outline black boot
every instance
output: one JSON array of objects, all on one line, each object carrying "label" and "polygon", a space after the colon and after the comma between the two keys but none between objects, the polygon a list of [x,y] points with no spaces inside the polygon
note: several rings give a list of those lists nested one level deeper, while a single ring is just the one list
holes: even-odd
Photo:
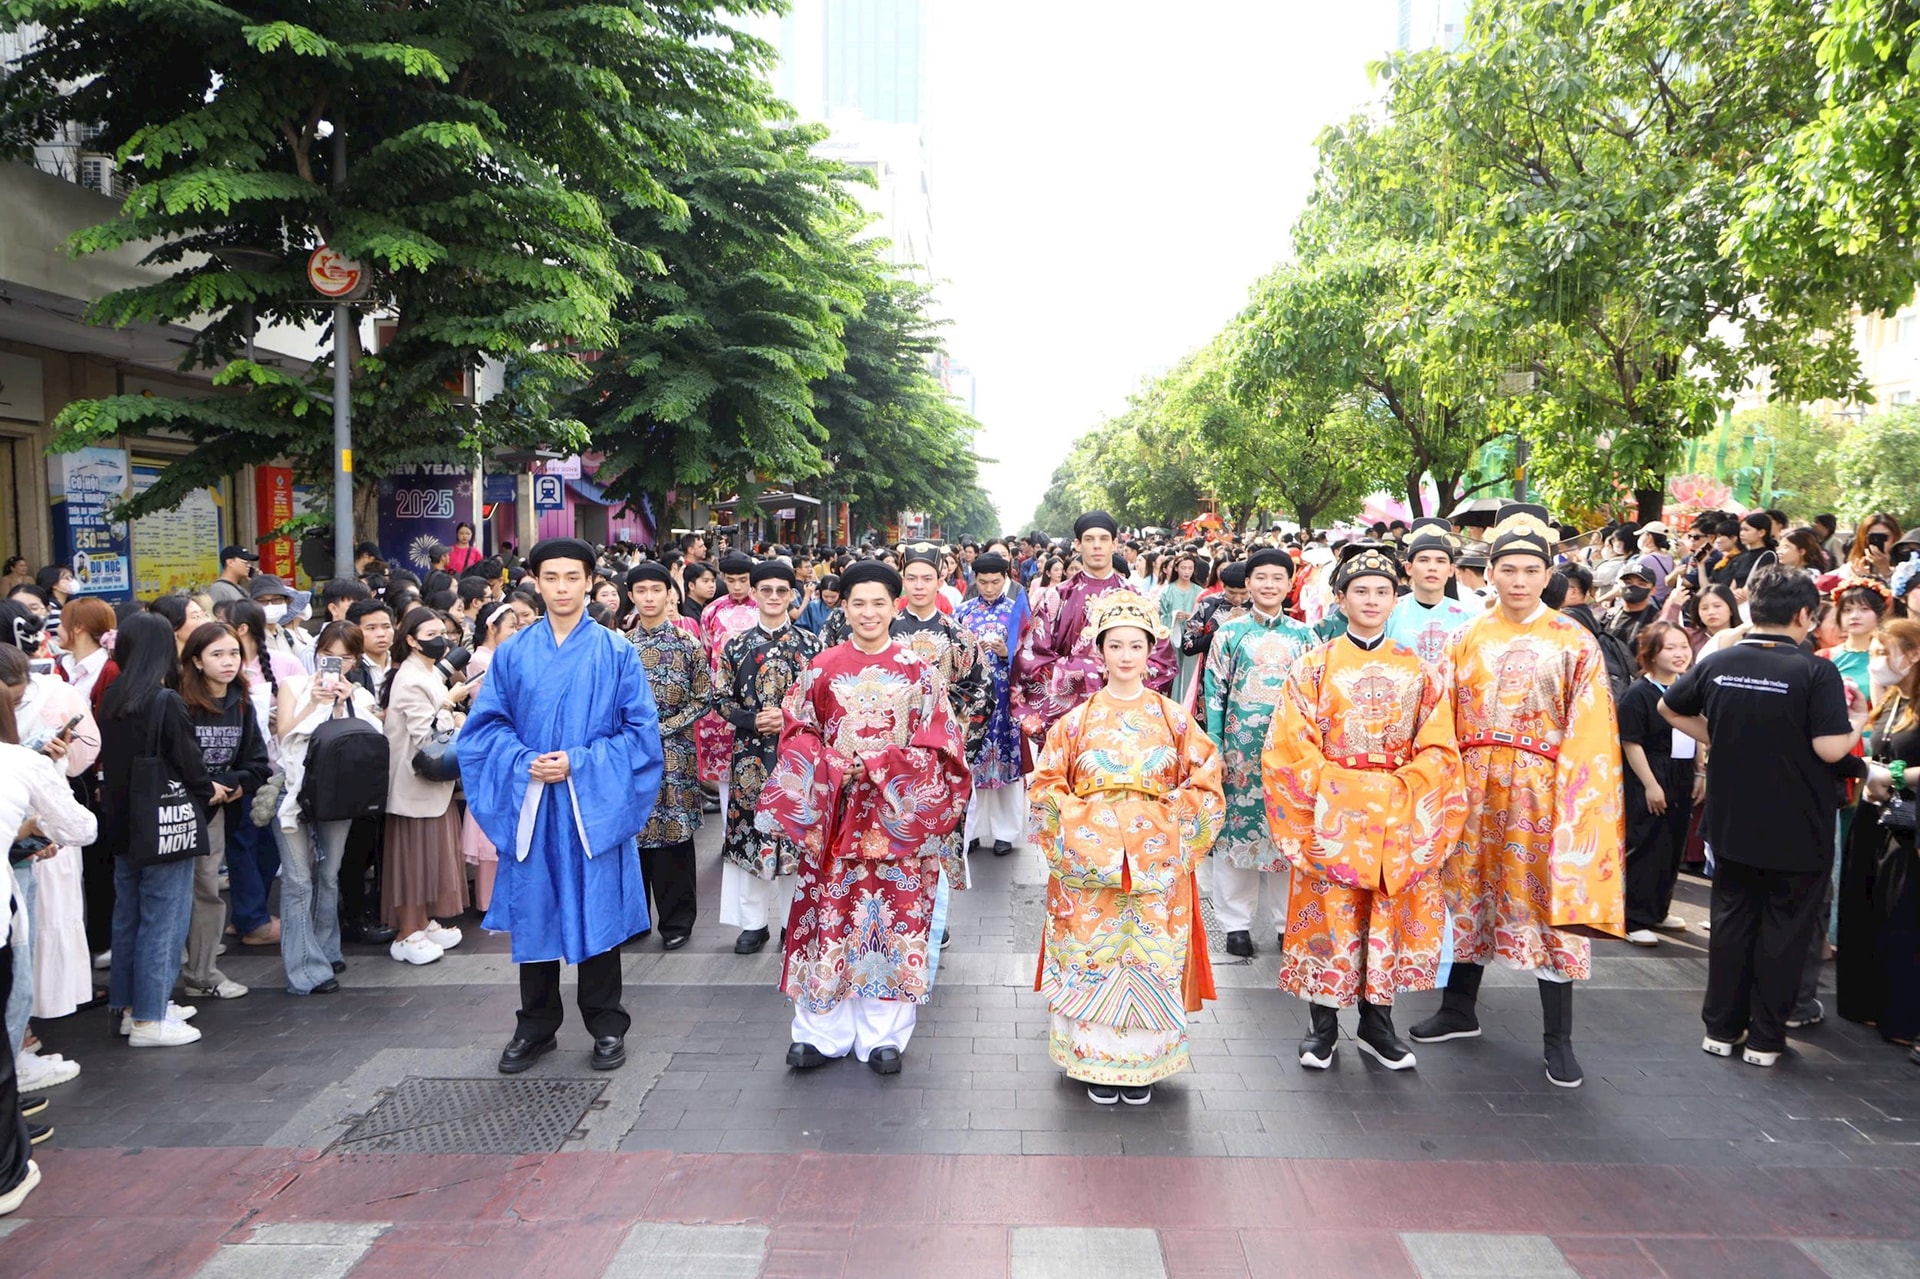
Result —
[{"label": "black boot", "polygon": [[1253,957],[1255,953],[1249,930],[1236,930],[1227,932],[1225,943],[1225,950],[1230,955],[1245,958]]},{"label": "black boot", "polygon": [[1441,1007],[1434,1015],[1412,1027],[1408,1035],[1416,1042],[1429,1043],[1480,1036],[1481,1032],[1476,1013],[1477,997],[1484,971],[1481,965],[1454,962],[1445,990]]},{"label": "black boot", "polygon": [[1329,1068],[1334,1058],[1338,1035],[1338,1017],[1336,1009],[1316,1004],[1310,1004],[1311,1032],[1299,1042],[1300,1064],[1306,1067],[1323,1070]]},{"label": "black boot", "polygon": [[1390,1007],[1374,1004],[1362,999],[1359,1005],[1360,1020],[1356,1038],[1359,1047],[1388,1069],[1395,1070],[1410,1069],[1415,1066],[1415,1055],[1396,1034],[1392,1023]]},{"label": "black boot", "polygon": [[1543,1013],[1544,1036],[1544,1057],[1548,1080],[1557,1086],[1568,1088],[1580,1087],[1585,1079],[1571,1047],[1573,985],[1569,982],[1550,982],[1541,979],[1538,983]]}]

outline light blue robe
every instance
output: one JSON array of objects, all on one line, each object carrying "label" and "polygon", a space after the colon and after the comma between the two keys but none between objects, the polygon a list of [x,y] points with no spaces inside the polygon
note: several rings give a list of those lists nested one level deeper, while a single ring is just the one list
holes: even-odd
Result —
[{"label": "light blue robe", "polygon": [[[515,963],[563,960],[573,964],[609,950],[649,926],[645,894],[635,840],[651,813],[662,778],[663,756],[655,703],[638,655],[629,642],[583,617],[561,645],[545,619],[511,637],[496,651],[457,744],[468,806],[481,830],[499,851],[498,877],[484,927],[510,932]],[[565,749],[572,773],[565,783],[533,783],[528,771],[536,755]]]}]

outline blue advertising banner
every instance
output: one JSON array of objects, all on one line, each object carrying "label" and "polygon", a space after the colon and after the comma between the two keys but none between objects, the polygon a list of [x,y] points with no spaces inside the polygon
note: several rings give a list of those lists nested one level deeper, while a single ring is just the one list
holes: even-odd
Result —
[{"label": "blue advertising banner", "polygon": [[79,584],[78,592],[115,600],[132,599],[131,556],[127,524],[107,518],[109,509],[127,497],[131,481],[129,459],[126,450],[92,447],[48,457],[51,518],[56,562],[70,565]]},{"label": "blue advertising banner", "polygon": [[378,541],[383,559],[392,567],[404,567],[424,576],[428,568],[427,549],[431,544],[453,547],[456,524],[471,518],[473,473],[470,467],[430,463],[385,476],[378,482]]}]

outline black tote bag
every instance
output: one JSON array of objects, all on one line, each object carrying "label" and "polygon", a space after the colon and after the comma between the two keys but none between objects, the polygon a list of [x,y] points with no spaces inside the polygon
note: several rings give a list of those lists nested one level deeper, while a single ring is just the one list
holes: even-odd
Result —
[{"label": "black tote bag", "polygon": [[133,758],[129,769],[127,854],[135,866],[164,865],[197,857],[210,852],[206,815],[181,782],[170,774],[168,764],[159,747],[160,729],[168,704],[164,699],[177,696],[167,690],[157,690],[148,703],[150,722],[145,754]]}]

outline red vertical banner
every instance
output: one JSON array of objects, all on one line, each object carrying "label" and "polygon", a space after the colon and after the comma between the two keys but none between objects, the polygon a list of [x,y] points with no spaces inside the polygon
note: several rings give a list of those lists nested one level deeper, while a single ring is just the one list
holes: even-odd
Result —
[{"label": "red vertical banner", "polygon": [[[262,466],[255,468],[255,493],[257,525],[263,534],[293,519],[295,511],[293,476],[291,468]],[[272,574],[291,584],[295,575],[295,543],[290,537],[275,537],[260,542],[260,572]]]}]

